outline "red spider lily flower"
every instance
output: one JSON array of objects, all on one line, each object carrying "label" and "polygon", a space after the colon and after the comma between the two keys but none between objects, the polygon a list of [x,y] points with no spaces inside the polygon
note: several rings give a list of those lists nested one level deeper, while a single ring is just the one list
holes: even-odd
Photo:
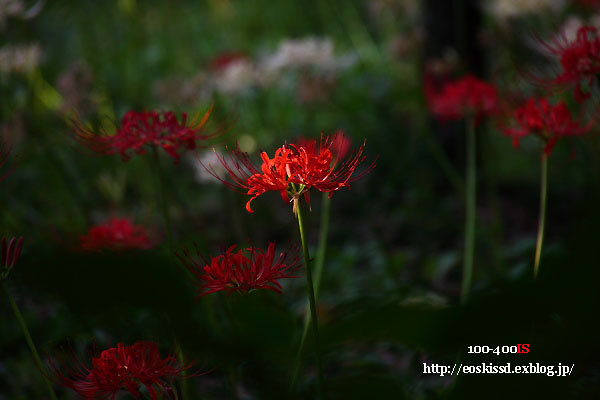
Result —
[{"label": "red spider lily flower", "polygon": [[[342,159],[346,157],[350,151],[352,145],[351,141],[346,134],[342,131],[337,131],[333,136],[331,143],[330,150],[333,156],[338,159]],[[296,144],[300,146],[308,146],[313,140],[301,136],[297,139]]]},{"label": "red spider lily flower", "polygon": [[189,121],[186,113],[182,113],[180,122],[174,112],[145,111],[141,112],[130,111],[123,116],[120,127],[116,128],[116,134],[110,134],[103,129],[96,133],[84,126],[82,122],[76,119],[71,121],[71,126],[78,141],[87,147],[100,154],[107,155],[119,153],[123,161],[127,161],[131,157],[131,153],[145,154],[147,146],[154,146],[163,148],[177,163],[182,149],[195,149],[198,141],[204,141],[215,137],[222,133],[221,129],[204,134],[204,128],[212,111],[212,107],[203,115],[197,114]]},{"label": "red spider lily flower", "polygon": [[349,181],[358,179],[370,170],[356,176],[353,175],[357,167],[366,157],[363,156],[364,144],[349,158],[338,164],[340,158],[336,155],[341,155],[343,142],[339,133],[325,138],[323,136],[318,147],[315,139],[300,145],[290,145],[295,151],[294,162],[287,166],[289,175],[293,178],[292,182],[304,188],[304,192],[308,195],[308,190],[312,187],[322,192],[332,193],[340,188],[349,186]]},{"label": "red spider lily flower", "polygon": [[1,241],[1,253],[0,276],[0,280],[6,279],[10,271],[14,266],[21,253],[23,242],[24,241],[23,237],[13,237],[8,240],[4,236]]},{"label": "red spider lily flower", "polygon": [[557,140],[562,137],[580,135],[589,130],[591,126],[589,123],[583,126],[578,121],[574,121],[571,114],[564,101],[562,101],[555,105],[551,105],[546,98],[537,99],[535,98],[529,98],[527,102],[522,106],[514,110],[514,119],[516,122],[516,127],[503,128],[504,134],[512,138],[515,148],[519,146],[519,141],[522,137],[532,134],[537,136],[545,142],[544,152],[549,155]]},{"label": "red spider lily flower", "polygon": [[276,150],[274,157],[270,158],[266,152],[260,153],[263,161],[260,170],[251,162],[248,154],[243,152],[238,149],[231,151],[229,161],[222,156],[218,156],[219,160],[233,180],[232,184],[219,177],[210,166],[206,168],[211,174],[224,183],[235,190],[246,190],[246,194],[253,196],[246,204],[246,209],[252,213],[251,202],[261,195],[269,191],[278,191],[286,202],[291,197],[294,203],[293,211],[296,212],[298,199],[303,195],[309,204],[309,190],[313,188],[330,194],[344,187],[350,187],[350,183],[360,178],[372,170],[375,166],[375,161],[363,172],[355,174],[356,169],[366,158],[363,154],[365,143],[354,153],[343,159],[334,156],[334,151],[340,150],[338,134],[326,137],[322,136],[318,147],[316,140],[308,141],[302,144],[295,144],[285,145]]},{"label": "red spider lily flower", "polygon": [[173,384],[174,379],[183,377],[183,371],[189,369],[192,365],[181,366],[177,364],[177,359],[172,355],[162,358],[157,344],[153,342],[139,341],[128,347],[121,342],[115,347],[102,351],[100,355],[92,356],[91,367],[88,366],[75,356],[74,367],[60,367],[55,359],[50,362],[50,367],[58,382],[74,391],[87,400],[102,399],[109,399],[114,400],[119,392],[128,391],[135,399],[142,398],[141,387],[145,387],[152,400],[158,400],[157,393],[163,393],[169,398],[173,398],[174,389]]},{"label": "red spider lily flower", "polygon": [[300,266],[298,265],[300,258],[297,246],[281,251],[277,259],[275,257],[275,242],[271,242],[266,251],[253,246],[237,250],[235,245],[231,246],[221,255],[211,258],[210,262],[204,261],[196,245],[196,257],[192,256],[189,250],[185,248],[182,254],[176,254],[186,268],[196,277],[199,286],[198,297],[203,296],[223,290],[229,295],[236,292],[246,293],[252,290],[266,289],[281,293],[281,286],[278,280],[288,278],[297,278],[293,274]]},{"label": "red spider lily flower", "polygon": [[435,85],[430,77],[425,77],[425,95],[431,112],[437,117],[443,120],[457,120],[468,117],[475,118],[478,122],[482,117],[490,115],[496,112],[498,103],[497,89],[492,85],[481,80],[472,75],[467,75],[457,80],[446,83],[440,90],[436,90]]},{"label": "red spider lily flower", "polygon": [[561,87],[575,84],[574,93],[575,100],[581,103],[591,96],[589,93],[585,93],[582,89],[582,82],[585,82],[589,86],[600,72],[600,36],[596,27],[588,26],[583,26],[578,30],[576,39],[573,41],[569,41],[564,33],[559,38],[552,41],[546,42],[540,39],[539,41],[543,47],[551,53],[559,58],[562,70],[557,76],[550,80],[546,80],[532,76],[533,79],[539,83],[549,86]]},{"label": "red spider lily flower", "polygon": [[127,218],[110,218],[107,222],[92,227],[88,233],[80,236],[80,248],[85,251],[117,250],[150,249],[155,245],[150,239],[147,232],[143,226],[135,225]]}]

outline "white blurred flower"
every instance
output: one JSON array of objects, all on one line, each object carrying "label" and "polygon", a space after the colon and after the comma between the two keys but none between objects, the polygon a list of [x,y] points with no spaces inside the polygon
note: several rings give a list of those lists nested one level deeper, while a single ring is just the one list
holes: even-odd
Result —
[{"label": "white blurred flower", "polygon": [[584,21],[578,16],[570,16],[565,22],[562,26],[559,35],[565,38],[570,42],[575,40],[577,36],[577,33],[580,27],[584,26]]},{"label": "white blurred flower", "polygon": [[577,33],[580,28],[585,25],[595,27],[600,29],[600,15],[592,15],[587,22],[578,16],[569,16],[565,22],[562,26],[560,33],[561,38],[566,38],[568,42],[576,41],[577,37]]},{"label": "white blurred flower", "polygon": [[280,74],[285,70],[310,67],[318,69],[319,73],[329,73],[352,66],[357,59],[355,55],[351,54],[339,56],[335,55],[333,42],[329,39],[306,38],[297,40],[286,39],[282,41],[275,52],[263,56],[258,62],[238,53],[225,53],[214,59],[209,81],[211,82],[210,89],[224,93],[239,93],[250,87],[266,87],[276,84],[281,87],[291,87],[295,85],[293,80],[288,76]]},{"label": "white blurred flower", "polygon": [[306,38],[298,40],[285,40],[281,42],[277,51],[264,59],[262,63],[262,68],[265,73],[276,73],[283,69],[290,67],[315,67],[323,69],[335,69],[346,68],[355,63],[355,57],[350,56],[336,57],[334,53],[334,43],[329,39]]},{"label": "white blurred flower", "polygon": [[486,10],[496,18],[505,19],[517,17],[526,14],[540,14],[547,11],[551,11],[556,13],[561,11],[566,5],[567,1],[565,0],[492,0],[486,4]]},{"label": "white blurred flower", "polygon": [[31,19],[37,16],[45,4],[45,0],[40,0],[36,3],[28,10],[25,9],[25,3],[21,0],[0,0],[0,29],[4,28],[6,21],[9,17],[18,17],[24,19]]},{"label": "white blurred flower", "polygon": [[5,24],[8,17],[13,17],[18,16],[23,14],[25,10],[25,6],[22,0],[0,0],[0,28],[3,28]]},{"label": "white blurred flower", "polygon": [[17,73],[25,73],[34,69],[39,65],[41,58],[41,47],[37,44],[31,44],[27,45],[8,45],[0,48],[0,73],[6,74]]},{"label": "white blurred flower", "polygon": [[266,58],[264,62],[265,69],[269,71],[276,71],[291,66],[328,65],[334,60],[333,47],[333,43],[327,39],[318,39],[311,38],[302,40],[285,40],[281,42],[277,51]]},{"label": "white blurred flower", "polygon": [[253,85],[256,80],[256,71],[254,65],[246,59],[240,59],[230,63],[220,70],[215,73],[215,86],[218,91],[226,93],[234,93],[239,92]]}]

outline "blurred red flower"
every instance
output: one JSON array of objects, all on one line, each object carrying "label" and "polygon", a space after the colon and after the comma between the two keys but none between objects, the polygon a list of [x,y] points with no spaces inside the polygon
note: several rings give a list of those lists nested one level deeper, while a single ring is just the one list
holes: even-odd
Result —
[{"label": "blurred red flower", "polygon": [[512,138],[514,147],[519,147],[519,141],[522,137],[532,134],[542,139],[546,144],[544,148],[544,152],[549,155],[557,140],[562,137],[567,136],[581,135],[590,129],[591,125],[589,124],[582,126],[580,122],[573,120],[572,116],[564,101],[562,101],[555,105],[550,104],[547,99],[543,98],[539,99],[533,98],[529,98],[525,104],[515,109],[513,113],[513,118],[516,123],[513,127],[503,127],[504,134]]},{"label": "blurred red flower", "polygon": [[211,258],[210,262],[205,261],[196,246],[196,256],[193,256],[187,248],[183,249],[183,254],[176,254],[186,268],[196,277],[199,286],[198,297],[223,290],[228,294],[236,292],[246,293],[252,290],[268,289],[281,294],[281,286],[277,280],[288,278],[297,278],[293,274],[300,266],[298,265],[300,258],[297,245],[279,252],[279,256],[275,259],[275,242],[271,242],[266,251],[253,246],[237,250],[235,245],[231,246],[221,255]]},{"label": "blurred red flower", "polygon": [[372,170],[375,166],[375,161],[364,171],[355,175],[356,167],[367,158],[363,154],[365,144],[348,157],[343,158],[334,156],[336,152],[341,156],[348,152],[344,147],[344,140],[339,133],[326,137],[322,136],[318,147],[316,139],[297,144],[285,145],[277,149],[272,159],[265,151],[260,154],[263,161],[260,170],[250,160],[248,154],[237,149],[230,152],[230,161],[226,160],[224,156],[218,156],[219,160],[233,180],[233,185],[219,177],[211,167],[206,168],[211,174],[233,189],[247,190],[246,194],[253,196],[246,204],[246,209],[252,213],[251,202],[259,196],[269,191],[279,191],[284,201],[294,200],[294,211],[299,198],[303,195],[309,203],[309,191],[312,187],[322,192],[328,192],[331,196],[333,192],[343,187],[349,187],[350,183],[360,178]]},{"label": "blurred red flower", "polygon": [[468,117],[475,118],[478,122],[482,117],[490,115],[497,111],[498,99],[497,90],[494,86],[483,81],[472,75],[467,75],[457,80],[445,83],[438,91],[431,77],[426,76],[424,84],[426,98],[430,109],[433,114],[440,119],[445,120],[457,120]]},{"label": "blurred red flower", "polygon": [[[345,158],[351,150],[352,143],[349,137],[342,131],[336,131],[332,137],[331,142],[330,150],[334,158],[341,159]],[[310,146],[316,140],[306,138],[302,136],[296,140],[296,145],[304,147],[305,146]]]},{"label": "blurred red flower", "polygon": [[10,271],[14,266],[20,255],[22,249],[23,241],[24,241],[23,237],[13,237],[9,239],[3,237],[1,241],[1,253],[0,276],[0,280],[5,279],[8,275]]},{"label": "blurred red flower", "polygon": [[107,222],[92,227],[87,234],[80,236],[80,248],[85,251],[114,250],[149,249],[155,245],[150,239],[147,232],[143,226],[135,225],[127,218],[111,218]]},{"label": "blurred red flower", "polygon": [[180,156],[181,149],[195,149],[198,141],[204,141],[215,137],[222,133],[222,128],[210,133],[202,133],[212,111],[212,107],[203,115],[197,114],[189,122],[186,113],[182,113],[180,122],[174,112],[145,111],[141,112],[130,111],[124,115],[121,121],[121,126],[116,128],[116,134],[110,134],[103,129],[96,133],[87,127],[79,120],[75,119],[71,121],[71,126],[78,141],[87,147],[100,154],[105,155],[119,153],[124,161],[128,160],[132,154],[145,154],[147,145],[161,147],[177,162]]},{"label": "blurred red flower", "polygon": [[138,341],[129,347],[120,342],[116,347],[102,351],[100,355],[92,356],[91,367],[86,366],[80,359],[74,356],[74,366],[61,367],[55,359],[50,362],[50,367],[56,378],[61,384],[73,390],[85,399],[115,399],[118,393],[123,390],[128,392],[137,399],[142,397],[141,386],[145,387],[152,400],[158,400],[157,392],[166,394],[171,399],[174,391],[172,379],[183,377],[182,372],[192,365],[180,366],[174,356],[170,355],[165,358],[161,358],[158,345],[154,342]]},{"label": "blurred red flower", "polygon": [[346,157],[346,155],[350,152],[352,143],[351,142],[347,135],[345,135],[343,131],[339,131],[334,134],[331,145],[330,149],[334,157],[338,159],[342,159]]},{"label": "blurred red flower", "polygon": [[600,72],[600,36],[597,29],[591,26],[583,26],[578,29],[576,40],[570,42],[564,34],[557,39],[547,42],[540,39],[542,46],[560,59],[562,71],[552,79],[546,80],[533,76],[534,80],[542,84],[550,86],[556,86],[575,85],[574,96],[576,101],[582,102],[591,95],[582,91],[582,81],[589,86]]}]

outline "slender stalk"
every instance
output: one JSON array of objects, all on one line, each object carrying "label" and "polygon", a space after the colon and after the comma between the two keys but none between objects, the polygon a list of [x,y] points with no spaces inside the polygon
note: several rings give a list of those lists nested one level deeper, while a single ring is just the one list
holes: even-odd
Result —
[{"label": "slender stalk", "polygon": [[473,272],[474,249],[475,239],[476,203],[476,140],[475,123],[474,118],[469,118],[467,122],[466,153],[466,174],[465,197],[466,214],[465,215],[465,231],[464,254],[463,277],[462,285],[461,302],[466,302],[470,290]]},{"label": "slender stalk", "polygon": [[8,288],[5,281],[1,280],[1,289],[5,292],[11,307],[20,325],[35,362],[43,377],[47,387],[51,400],[58,400],[55,394],[51,383],[46,374],[46,370],[40,357],[20,310]]},{"label": "slender stalk", "polygon": [[[165,187],[161,168],[159,155],[156,146],[152,146],[153,157],[157,176],[158,188],[160,199],[160,207],[166,229],[168,244],[170,255],[174,255],[174,245],[170,217],[168,210],[168,205]],[[181,384],[181,395],[182,399],[190,399],[189,390],[189,385],[187,379],[187,372],[185,369],[182,373],[183,377]],[[182,349],[176,337],[175,339],[176,355],[180,364],[183,366],[185,365],[185,360]]]},{"label": "slender stalk", "polygon": [[[182,378],[180,382],[180,386],[181,394],[182,399],[190,399],[189,390],[189,386],[187,382],[187,370],[182,370]],[[175,336],[175,354],[180,364],[183,368],[186,364],[184,355],[180,343]],[[175,387],[173,391],[174,392],[175,400],[179,398],[177,389]]]},{"label": "slender stalk", "polygon": [[544,236],[546,213],[547,191],[548,169],[548,157],[546,153],[542,151],[541,164],[540,189],[540,205],[538,227],[534,265],[534,278],[537,278],[538,273]]},{"label": "slender stalk", "polygon": [[[328,193],[323,192],[319,241],[315,264],[314,290],[315,296],[315,301],[318,301],[319,292],[322,275],[323,272],[329,226],[331,200]],[[311,321],[310,310],[310,306],[307,302],[302,336],[296,356],[291,379],[291,387],[293,388],[295,385],[300,367],[303,352]]]},{"label": "slender stalk", "polygon": [[317,387],[318,397],[323,400],[323,380],[322,361],[320,351],[320,347],[318,327],[318,322],[316,306],[315,294],[311,269],[309,261],[310,259],[307,244],[305,229],[303,221],[301,200],[295,199],[296,204],[297,216],[302,245],[304,260],[307,282],[307,293],[309,302],[311,318],[311,324],[315,342],[317,365]]},{"label": "slender stalk", "polygon": [[322,195],[322,205],[320,227],[320,233],[315,265],[315,277],[314,281],[315,287],[315,300],[318,300],[320,286],[323,270],[328,238],[329,226],[331,203],[331,199],[329,193],[323,192]]}]

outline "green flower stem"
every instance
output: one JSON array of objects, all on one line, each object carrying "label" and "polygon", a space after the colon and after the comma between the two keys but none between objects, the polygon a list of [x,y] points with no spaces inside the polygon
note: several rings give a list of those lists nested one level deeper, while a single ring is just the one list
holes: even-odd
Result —
[{"label": "green flower stem", "polygon": [[311,269],[309,261],[310,259],[307,244],[305,229],[303,221],[301,200],[295,199],[298,222],[302,245],[304,260],[307,282],[307,292],[310,309],[312,330],[314,335],[317,364],[317,390],[319,398],[323,400],[323,380],[322,361],[320,351],[320,347],[318,327],[318,322],[316,306],[315,294]]},{"label": "green flower stem", "polygon": [[[314,292],[315,294],[315,301],[318,301],[319,292],[322,275],[323,272],[329,227],[331,200],[328,193],[323,192],[320,233],[319,241],[316,258],[315,265]],[[310,305],[307,303],[304,321],[303,331],[299,347],[297,352],[292,374],[291,383],[292,388],[294,387],[296,382],[299,371],[306,340],[311,322],[310,312]]]},{"label": "green flower stem", "polygon": [[[174,255],[174,245],[170,217],[168,210],[168,205],[165,187],[162,172],[160,166],[160,160],[157,148],[154,144],[152,148],[154,164],[156,170],[158,186],[158,190],[160,198],[160,206],[167,234],[168,244],[170,255]],[[182,399],[190,399],[189,390],[189,385],[187,379],[187,372],[185,369],[182,373],[181,390]],[[185,360],[182,349],[177,339],[175,339],[176,355],[180,364],[183,366],[185,365]]]},{"label": "green flower stem", "polygon": [[537,278],[538,273],[544,236],[546,214],[547,192],[548,168],[548,155],[543,151],[541,159],[540,193],[540,205],[538,227],[534,265],[534,278]]},{"label": "green flower stem", "polygon": [[[189,386],[187,382],[188,378],[186,368],[182,372],[180,383],[181,395],[182,399],[190,399],[189,390]],[[185,367],[186,363],[182,348],[176,337],[175,340],[175,354],[181,367]],[[176,388],[174,388],[173,392],[175,396],[175,400],[179,399],[178,393]]]},{"label": "green flower stem", "polygon": [[20,325],[35,362],[42,375],[47,386],[48,392],[52,400],[58,400],[55,394],[51,383],[46,374],[46,370],[37,350],[23,317],[17,305],[4,280],[1,280],[1,289],[5,292],[11,307]]},{"label": "green flower stem", "polygon": [[331,199],[329,193],[323,192],[322,197],[322,205],[320,227],[320,233],[315,265],[315,278],[314,280],[315,300],[318,300],[320,285],[323,271],[328,238],[329,226],[331,203]]},{"label": "green flower stem", "polygon": [[466,153],[466,171],[465,202],[466,208],[465,225],[464,260],[461,299],[462,303],[466,302],[470,290],[473,272],[474,249],[475,241],[476,203],[476,140],[475,123],[474,118],[469,118],[467,122]]}]

